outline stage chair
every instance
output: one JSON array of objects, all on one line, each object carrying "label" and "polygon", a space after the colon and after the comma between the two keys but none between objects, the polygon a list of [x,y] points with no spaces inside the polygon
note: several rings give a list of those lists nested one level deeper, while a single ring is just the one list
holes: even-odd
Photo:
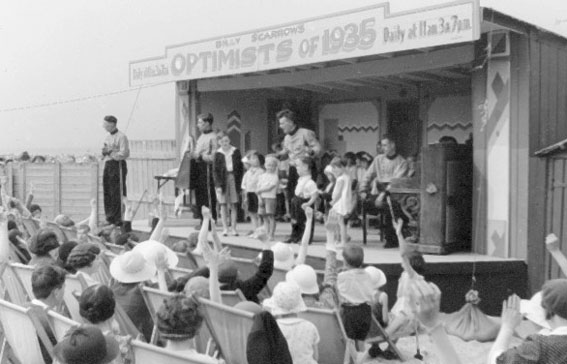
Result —
[{"label": "stage chair", "polygon": [[209,328],[214,340],[220,348],[221,355],[228,364],[248,364],[246,353],[247,339],[252,327],[254,315],[250,312],[240,310],[224,305],[213,302],[202,298],[198,298],[203,307],[206,323]]},{"label": "stage chair", "polygon": [[4,337],[0,354],[0,358],[4,358],[6,354],[6,341],[21,364],[45,364],[41,351],[39,341],[40,339],[47,351],[52,357],[53,353],[53,345],[44,327],[31,312],[34,309],[29,307],[25,308],[0,299],[0,322],[2,326]]},{"label": "stage chair", "polygon": [[367,243],[368,228],[369,226],[370,220],[378,220],[379,227],[380,241],[384,241],[384,236],[382,227],[384,226],[384,216],[380,213],[376,215],[370,214],[367,212],[363,202],[362,203],[362,216],[361,220],[362,224],[363,240],[363,244],[366,245]]},{"label": "stage chair", "polygon": [[40,225],[39,220],[30,217],[28,218],[23,217],[22,216],[21,221],[26,231],[30,237],[36,234],[40,228]]},{"label": "stage chair", "polygon": [[30,300],[35,298],[33,293],[32,286],[32,275],[35,268],[32,266],[25,265],[20,263],[10,263],[9,268],[7,269],[11,269],[19,281],[21,285],[25,290]]},{"label": "stage chair", "polygon": [[323,364],[329,364],[350,363],[350,361],[356,362],[356,355],[348,345],[348,340],[341,320],[339,314],[336,310],[309,308],[306,311],[298,314],[298,316],[309,321],[315,325],[319,331],[320,339],[318,348],[319,356],[318,363]]},{"label": "stage chair", "polygon": [[[154,364],[158,363],[177,364],[210,364],[214,358],[205,361],[198,359],[192,358],[186,355],[145,343],[138,340],[134,340],[131,342],[131,346],[134,356],[135,364]],[[217,364],[224,364],[224,361],[218,359]]]}]

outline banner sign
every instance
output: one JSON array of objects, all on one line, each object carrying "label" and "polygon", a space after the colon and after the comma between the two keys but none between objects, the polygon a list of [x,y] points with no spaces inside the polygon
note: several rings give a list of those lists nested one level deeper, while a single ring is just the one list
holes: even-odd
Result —
[{"label": "banner sign", "polygon": [[477,40],[480,35],[479,0],[467,0],[391,14],[388,3],[313,19],[226,36],[166,47],[164,56],[130,62],[129,68],[131,86],[170,81],[206,78],[289,67],[313,63],[366,56]]}]

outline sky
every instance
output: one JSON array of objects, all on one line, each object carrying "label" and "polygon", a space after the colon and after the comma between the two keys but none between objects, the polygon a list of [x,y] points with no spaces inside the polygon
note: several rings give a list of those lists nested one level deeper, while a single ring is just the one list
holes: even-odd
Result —
[{"label": "sky", "polygon": [[[209,0],[205,1],[169,0],[113,0],[59,0],[49,2],[41,0],[1,0],[0,8],[0,153],[18,153],[26,149],[32,153],[79,152],[98,152],[105,134],[101,126],[104,115],[113,114],[120,120],[118,125],[132,140],[174,139],[175,88],[174,83],[139,89],[129,87],[128,62],[163,54],[165,46],[318,16],[375,4],[380,1],[360,0]],[[567,0],[481,0],[481,5],[493,8],[567,37]],[[448,2],[445,0],[391,0],[391,11],[396,11]]]}]

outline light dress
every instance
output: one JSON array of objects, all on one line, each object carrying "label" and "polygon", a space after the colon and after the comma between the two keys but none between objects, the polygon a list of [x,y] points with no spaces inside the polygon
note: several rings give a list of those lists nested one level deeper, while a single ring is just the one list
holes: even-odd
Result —
[{"label": "light dress", "polygon": [[318,364],[314,357],[313,347],[319,343],[320,337],[317,329],[314,324],[304,319],[296,317],[290,317],[277,319],[278,325],[288,344],[288,347],[294,364]]},{"label": "light dress", "polygon": [[[333,200],[336,201],[332,208],[337,214],[343,217],[350,213],[352,209],[352,181],[349,175],[344,173],[338,177],[333,192]],[[336,188],[341,186],[341,190],[339,192]]]}]

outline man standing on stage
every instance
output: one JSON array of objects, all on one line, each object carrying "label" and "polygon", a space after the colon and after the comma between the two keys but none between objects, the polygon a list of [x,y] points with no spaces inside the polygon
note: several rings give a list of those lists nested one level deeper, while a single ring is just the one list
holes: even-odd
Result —
[{"label": "man standing on stage", "polygon": [[105,213],[107,222],[118,226],[122,224],[122,196],[126,196],[126,183],[127,167],[126,160],[130,155],[128,139],[125,134],[119,131],[116,126],[118,120],[113,116],[104,116],[103,127],[109,134],[105,139],[102,153],[105,162],[103,176],[104,204]]},{"label": "man standing on stage", "polygon": [[192,155],[194,169],[191,170],[191,174],[195,173],[196,178],[191,179],[196,182],[194,188],[198,215],[202,222],[201,207],[205,206],[209,207],[214,219],[216,220],[216,196],[214,187],[212,166],[215,153],[218,148],[217,137],[212,128],[212,124],[214,119],[212,114],[207,113],[198,115],[198,119],[197,126],[201,134],[198,139]]},{"label": "man standing on stage", "polygon": [[[393,248],[398,246],[398,239],[392,224],[392,218],[390,208],[387,201],[388,192],[387,188],[391,181],[396,178],[406,177],[408,172],[409,167],[407,161],[397,153],[395,141],[389,135],[384,135],[381,139],[380,147],[383,153],[375,157],[372,163],[367,170],[360,184],[361,197],[366,211],[372,214],[382,213],[384,217],[384,226],[383,226],[386,243],[384,248]],[[405,219],[397,202],[391,199],[394,214],[400,218]],[[367,195],[370,189],[371,194]],[[373,184],[375,188],[372,188]]]},{"label": "man standing on stage", "polygon": [[[316,137],[315,133],[311,130],[303,128],[299,128],[296,123],[296,117],[294,112],[288,109],[285,109],[277,113],[277,117],[280,129],[285,133],[282,149],[278,154],[282,158],[288,157],[290,161],[290,165],[288,177],[287,191],[290,199],[294,196],[299,177],[296,169],[297,161],[301,158],[306,156],[313,157],[317,157],[321,151],[321,146]],[[317,172],[316,165],[310,166],[313,179],[316,182]],[[293,232],[287,242],[292,242],[300,238],[301,231],[294,236]]]}]

